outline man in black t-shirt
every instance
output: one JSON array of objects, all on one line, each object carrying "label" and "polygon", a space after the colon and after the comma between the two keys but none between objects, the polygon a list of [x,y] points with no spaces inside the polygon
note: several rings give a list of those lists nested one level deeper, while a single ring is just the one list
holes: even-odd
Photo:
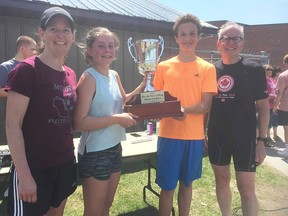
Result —
[{"label": "man in black t-shirt", "polygon": [[[218,93],[213,99],[210,115],[208,129],[208,150],[210,162],[214,171],[216,182],[216,189],[217,199],[223,216],[224,215],[231,215],[231,205],[232,195],[230,187],[230,169],[231,157],[233,157],[237,183],[241,198],[243,215],[258,215],[259,207],[255,191],[255,178],[256,166],[261,164],[264,160],[266,156],[263,140],[264,142],[269,120],[269,108],[265,74],[263,67],[257,63],[241,58],[240,53],[244,45],[244,36],[243,27],[235,23],[229,22],[220,28],[218,38],[217,46],[222,56],[222,60],[214,63],[217,71],[218,89]],[[259,122],[259,136],[256,144],[256,109],[257,107]]]}]

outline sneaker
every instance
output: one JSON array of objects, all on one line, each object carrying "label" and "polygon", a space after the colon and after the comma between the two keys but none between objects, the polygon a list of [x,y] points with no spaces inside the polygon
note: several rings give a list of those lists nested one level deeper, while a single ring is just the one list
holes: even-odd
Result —
[{"label": "sneaker", "polygon": [[[273,147],[273,143],[272,145],[271,142],[270,143],[269,138],[265,138],[264,145],[267,147]],[[271,138],[270,137],[270,139],[271,139]]]},{"label": "sneaker", "polygon": [[266,141],[271,143],[272,142],[274,141],[269,137],[268,138],[267,136]]},{"label": "sneaker", "polygon": [[278,151],[277,154],[282,157],[287,157],[288,159],[288,149],[283,150],[285,151]]},{"label": "sneaker", "polygon": [[274,145],[269,142],[265,142],[264,145],[267,147],[274,147]]},{"label": "sneaker", "polygon": [[274,137],[273,136],[274,141],[282,141],[282,139],[278,136]]}]

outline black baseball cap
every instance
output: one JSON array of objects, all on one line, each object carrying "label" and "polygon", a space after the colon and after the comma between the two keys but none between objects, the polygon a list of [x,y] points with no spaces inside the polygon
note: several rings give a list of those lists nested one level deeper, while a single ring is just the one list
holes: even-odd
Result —
[{"label": "black baseball cap", "polygon": [[43,12],[43,13],[40,20],[40,25],[41,29],[45,30],[48,23],[54,16],[58,15],[65,16],[63,17],[67,18],[71,25],[72,29],[76,28],[75,27],[75,24],[73,19],[71,15],[65,10],[63,8],[57,7],[52,7],[47,9]]}]

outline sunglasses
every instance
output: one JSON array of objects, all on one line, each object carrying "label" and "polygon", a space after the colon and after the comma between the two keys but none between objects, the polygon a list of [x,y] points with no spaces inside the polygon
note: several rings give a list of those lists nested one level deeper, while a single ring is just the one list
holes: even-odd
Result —
[{"label": "sunglasses", "polygon": [[271,68],[268,68],[264,70],[268,71],[273,71],[273,69]]},{"label": "sunglasses", "polygon": [[233,43],[237,43],[236,44],[240,42],[241,41],[243,41],[243,38],[241,37],[228,37],[224,36],[220,38],[219,41],[221,41],[221,42],[226,44],[230,42],[231,40]]}]

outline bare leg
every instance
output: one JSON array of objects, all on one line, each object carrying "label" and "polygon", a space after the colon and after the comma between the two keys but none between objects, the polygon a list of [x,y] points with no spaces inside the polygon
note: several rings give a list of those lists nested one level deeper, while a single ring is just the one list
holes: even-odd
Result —
[{"label": "bare leg", "polygon": [[173,200],[174,190],[168,190],[170,191],[165,190],[161,190],[160,194],[159,203],[159,215],[162,216],[170,216],[170,214],[172,210],[173,204]]},{"label": "bare leg", "polygon": [[286,126],[283,126],[284,130],[285,144],[288,144],[288,126],[284,125]]},{"label": "bare leg", "polygon": [[268,138],[272,138],[270,136],[270,129],[268,128],[266,137]]},{"label": "bare leg", "polygon": [[255,191],[255,172],[236,172],[236,174],[237,186],[240,193],[241,199],[241,204],[243,216],[253,216],[258,215],[259,211],[259,206]]},{"label": "bare leg", "polygon": [[285,147],[284,151],[279,151],[277,152],[279,156],[283,157],[288,158],[288,126],[284,125],[286,126],[283,126],[284,130],[284,137],[285,143]]},{"label": "bare leg", "polygon": [[188,187],[187,188],[183,182],[180,182],[179,186],[178,197],[178,198],[179,216],[189,216],[189,214],[192,198],[192,182],[190,183]]},{"label": "bare leg", "polygon": [[215,176],[216,188],[216,193],[218,202],[222,215],[223,216],[229,216],[231,215],[231,211],[232,195],[230,187],[230,181],[231,177],[230,170],[230,165],[224,166],[219,166],[211,164],[214,171]]},{"label": "bare leg", "polygon": [[104,181],[98,180],[92,177],[83,180],[82,187],[83,187],[84,209],[84,216],[91,216],[89,215],[98,216],[104,216],[109,215],[109,210],[113,202],[115,193],[119,182],[120,176],[120,172],[116,172],[118,173],[113,173],[110,178],[110,179]]},{"label": "bare leg", "polygon": [[273,127],[273,136],[276,137],[278,136],[277,129],[277,127]]},{"label": "bare leg", "polygon": [[111,207],[114,200],[115,194],[119,183],[121,172],[115,172],[117,173],[113,173],[108,181],[109,186],[108,189],[107,193],[106,200],[103,212],[103,216],[109,216],[109,211]]}]

